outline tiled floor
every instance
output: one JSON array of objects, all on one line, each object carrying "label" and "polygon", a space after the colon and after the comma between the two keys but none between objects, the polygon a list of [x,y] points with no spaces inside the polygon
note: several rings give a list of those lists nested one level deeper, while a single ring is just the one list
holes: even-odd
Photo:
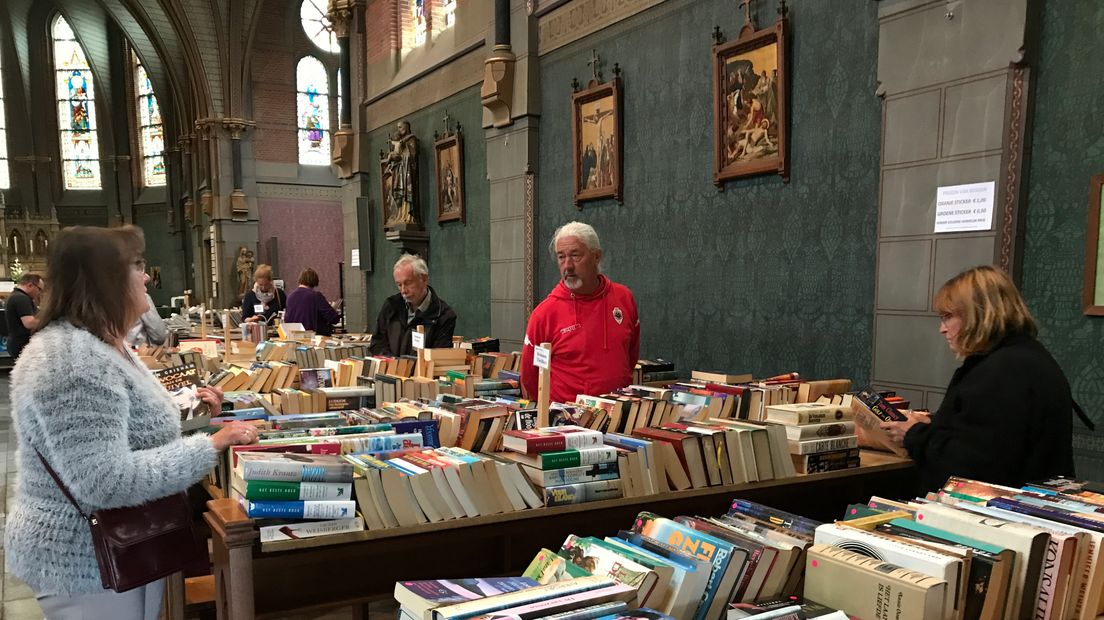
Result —
[{"label": "tiled floor", "polygon": [[[3,559],[3,530],[15,490],[15,459],[16,439],[11,426],[11,414],[9,396],[9,379],[7,371],[0,371],[0,476],[5,482],[0,500],[4,510],[0,514],[0,563]],[[43,615],[30,588],[14,577],[5,573],[0,585],[0,620],[43,620]],[[398,615],[394,601],[381,601],[370,606],[368,620],[393,620]],[[279,620],[345,620],[353,617],[350,610],[339,610],[325,615],[290,615]]]}]

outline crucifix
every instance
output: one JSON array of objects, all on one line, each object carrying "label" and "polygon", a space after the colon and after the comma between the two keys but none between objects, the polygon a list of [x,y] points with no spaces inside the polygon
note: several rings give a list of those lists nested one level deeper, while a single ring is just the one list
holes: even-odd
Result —
[{"label": "crucifix", "polygon": [[601,61],[595,50],[592,50],[592,58],[586,63],[591,66],[593,79],[595,83],[600,82],[600,73]]},{"label": "crucifix", "polygon": [[452,123],[453,119],[446,109],[443,120],[445,131],[446,136],[452,133]]},{"label": "crucifix", "polygon": [[753,31],[756,29],[755,23],[751,11],[751,5],[754,0],[739,0],[738,5],[744,8],[745,16],[745,24],[743,29],[749,29]]}]

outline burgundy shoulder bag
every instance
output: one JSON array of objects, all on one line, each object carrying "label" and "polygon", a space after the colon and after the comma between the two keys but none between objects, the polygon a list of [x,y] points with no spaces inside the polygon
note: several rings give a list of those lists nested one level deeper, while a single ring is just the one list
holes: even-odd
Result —
[{"label": "burgundy shoulder bag", "polygon": [[178,493],[138,506],[95,511],[91,516],[85,515],[66,487],[40,452],[36,449],[39,459],[67,499],[89,524],[96,556],[104,588],[124,592],[147,584],[179,571],[205,570],[210,566],[205,542],[195,535],[191,518],[191,509],[185,492]]}]

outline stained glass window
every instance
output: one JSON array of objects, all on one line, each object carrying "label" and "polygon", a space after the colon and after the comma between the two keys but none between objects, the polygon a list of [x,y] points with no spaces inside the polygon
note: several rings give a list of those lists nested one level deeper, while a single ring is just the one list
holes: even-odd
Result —
[{"label": "stained glass window", "polygon": [[455,9],[456,11],[457,0],[442,0],[441,4],[442,26],[444,28],[449,28],[455,24]]},{"label": "stained glass window", "polygon": [[2,65],[0,67],[0,189],[6,189],[10,187],[6,131],[6,121],[4,101]]},{"label": "stained glass window", "polygon": [[61,150],[62,172],[66,189],[99,189],[101,185],[98,141],[97,137],[93,74],[82,48],[69,24],[62,16],[57,16],[53,28],[54,59]]},{"label": "stained glass window", "polygon": [[416,47],[425,44],[428,25],[428,15],[430,0],[408,0],[410,16],[410,23],[412,24],[413,46]]},{"label": "stained glass window", "polygon": [[330,53],[338,53],[340,49],[331,23],[327,14],[327,0],[303,0],[300,12],[301,20],[304,30],[310,40],[321,49]]},{"label": "stained glass window", "polygon": [[329,165],[331,161],[330,145],[329,92],[328,76],[324,65],[316,58],[309,56],[300,59],[297,68],[297,95],[299,163],[306,165]]},{"label": "stained glass window", "polygon": [[148,187],[153,186],[164,186],[166,182],[166,171],[164,157],[164,133],[160,108],[147,72],[132,53],[132,61],[134,68],[134,80],[137,97],[137,119],[139,131],[139,148],[142,166],[144,185]]}]

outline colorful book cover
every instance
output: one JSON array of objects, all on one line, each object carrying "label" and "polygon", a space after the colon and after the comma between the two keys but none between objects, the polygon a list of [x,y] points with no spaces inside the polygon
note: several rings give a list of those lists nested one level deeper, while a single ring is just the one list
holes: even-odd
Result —
[{"label": "colorful book cover", "polygon": [[341,519],[352,518],[356,516],[356,501],[264,501],[242,500],[245,509],[250,518],[312,519]]},{"label": "colorful book cover", "polygon": [[542,585],[554,582],[564,581],[590,575],[585,569],[550,550],[542,548],[524,572],[523,576],[532,579]]}]

